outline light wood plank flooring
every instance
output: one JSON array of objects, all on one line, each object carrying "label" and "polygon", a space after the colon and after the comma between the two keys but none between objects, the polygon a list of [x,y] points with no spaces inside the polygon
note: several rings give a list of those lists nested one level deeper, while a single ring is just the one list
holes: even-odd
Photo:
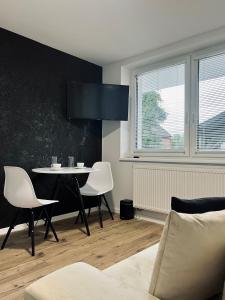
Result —
[{"label": "light wood plank flooring", "polygon": [[[36,257],[31,257],[29,252],[30,242],[26,231],[12,233],[4,250],[0,252],[0,300],[19,300],[23,299],[24,288],[32,282],[53,271],[69,264],[79,261],[83,261],[101,269],[103,269],[132,255],[142,250],[155,243],[159,240],[162,230],[162,226],[158,224],[137,220],[121,221],[117,215],[113,221],[108,218],[104,220],[104,228],[101,229],[97,221],[97,215],[93,215],[89,219],[91,234],[90,238],[82,233],[83,226],[79,225],[74,225],[74,219],[70,219],[59,221],[54,224],[61,242],[56,243],[51,234],[47,241],[43,241],[44,227],[42,226],[36,227]],[[0,236],[0,244],[4,237]]]}]

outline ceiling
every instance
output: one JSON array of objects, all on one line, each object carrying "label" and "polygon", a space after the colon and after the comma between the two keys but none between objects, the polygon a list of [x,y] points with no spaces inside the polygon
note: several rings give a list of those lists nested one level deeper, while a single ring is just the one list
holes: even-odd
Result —
[{"label": "ceiling", "polygon": [[0,27],[2,27],[40,42],[47,45],[100,65],[104,65],[149,51],[195,35],[225,26],[225,0],[0,0]]}]

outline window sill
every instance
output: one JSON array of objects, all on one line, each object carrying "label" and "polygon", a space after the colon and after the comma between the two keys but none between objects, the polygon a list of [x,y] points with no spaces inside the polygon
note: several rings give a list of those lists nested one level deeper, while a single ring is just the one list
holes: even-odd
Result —
[{"label": "window sill", "polygon": [[164,157],[142,157],[136,158],[130,157],[126,156],[128,157],[121,157],[120,160],[122,162],[136,162],[155,163],[159,163],[178,164],[182,164],[201,165],[217,165],[224,166],[225,164],[225,159],[217,159],[207,158],[209,159],[203,158],[193,158],[187,157],[183,158],[171,157],[172,158]]}]

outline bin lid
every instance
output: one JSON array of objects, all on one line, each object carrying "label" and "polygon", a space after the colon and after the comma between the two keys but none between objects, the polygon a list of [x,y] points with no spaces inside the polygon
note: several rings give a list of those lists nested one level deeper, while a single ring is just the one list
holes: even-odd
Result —
[{"label": "bin lid", "polygon": [[127,199],[123,199],[125,200],[121,200],[120,203],[123,204],[129,205],[133,205],[133,200]]}]

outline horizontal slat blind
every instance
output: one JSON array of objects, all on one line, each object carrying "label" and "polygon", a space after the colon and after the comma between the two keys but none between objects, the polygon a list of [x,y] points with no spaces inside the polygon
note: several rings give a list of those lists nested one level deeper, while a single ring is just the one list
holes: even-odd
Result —
[{"label": "horizontal slat blind", "polygon": [[225,53],[202,59],[199,60],[199,114],[197,130],[197,152],[212,151],[225,151]]},{"label": "horizontal slat blind", "polygon": [[184,151],[184,119],[185,97],[185,64],[178,64],[176,65],[168,66],[137,75],[136,80],[136,150],[165,151]]}]

